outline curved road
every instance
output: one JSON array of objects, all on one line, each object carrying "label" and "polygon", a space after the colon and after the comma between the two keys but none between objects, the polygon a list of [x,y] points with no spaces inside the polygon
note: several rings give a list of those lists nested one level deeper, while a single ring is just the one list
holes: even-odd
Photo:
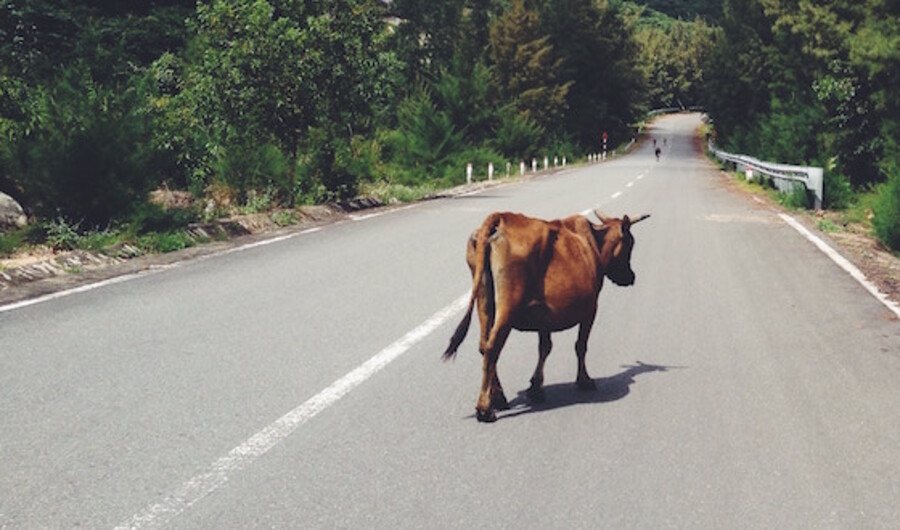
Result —
[{"label": "curved road", "polygon": [[[900,515],[900,324],[891,312],[775,213],[729,189],[725,178],[694,149],[698,115],[676,115],[657,120],[652,134],[669,141],[658,163],[648,143],[628,156],[452,199],[435,200],[350,221],[37,304],[0,313],[0,528],[75,527],[292,528],[895,528]],[[575,391],[574,332],[557,334],[546,368],[547,402],[533,407],[522,396],[537,358],[537,335],[513,332],[498,369],[513,406],[493,425],[478,424],[473,417],[481,366],[474,325],[455,363],[439,362],[471,284],[463,253],[467,236],[491,210],[514,210],[549,219],[598,207],[610,215],[651,213],[652,218],[635,227],[635,286],[623,289],[606,282],[588,353],[588,368],[600,388],[591,394]]]}]

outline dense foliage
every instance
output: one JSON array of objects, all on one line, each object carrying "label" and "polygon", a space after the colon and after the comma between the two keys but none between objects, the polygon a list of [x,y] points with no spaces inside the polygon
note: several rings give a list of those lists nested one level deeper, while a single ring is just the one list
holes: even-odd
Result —
[{"label": "dense foliage", "polygon": [[900,145],[897,141],[900,122],[900,3],[875,0],[725,0],[723,18],[707,73],[705,103],[715,125],[719,142],[736,150],[787,163],[820,165],[826,167],[826,206],[846,206],[850,185],[859,191],[879,187],[873,222],[882,240],[896,248],[900,235],[900,197],[895,196],[900,190]]},{"label": "dense foliage", "polygon": [[[826,202],[837,206],[851,201],[855,189],[874,186],[887,196],[899,189],[900,14],[896,2],[837,0],[682,0],[678,2],[609,0],[149,0],[143,2],[38,0],[0,0],[0,189],[18,199],[33,216],[93,228],[141,217],[151,188],[189,189],[198,203],[291,205],[353,197],[364,183],[394,186],[448,185],[462,182],[467,161],[482,173],[485,166],[562,154],[572,159],[599,148],[602,132],[609,133],[610,148],[631,138],[634,125],[650,107],[705,105],[713,119],[720,144],[782,162],[817,163],[827,168]],[[897,199],[876,200],[876,225],[892,240]]]},{"label": "dense foliage", "polygon": [[602,128],[621,141],[646,107],[645,84],[633,35],[616,6],[589,0],[567,0],[566,10],[551,2],[487,0],[399,0],[391,2],[368,0],[157,0],[139,3],[2,0],[0,7],[0,109],[0,188],[21,201],[30,213],[46,219],[65,219],[86,228],[101,227],[136,214],[151,189],[163,185],[226,203],[243,203],[259,195],[284,205],[352,197],[364,181],[378,181],[414,185],[435,179],[449,185],[464,177],[465,162],[499,164],[553,153],[573,157],[596,147]]}]

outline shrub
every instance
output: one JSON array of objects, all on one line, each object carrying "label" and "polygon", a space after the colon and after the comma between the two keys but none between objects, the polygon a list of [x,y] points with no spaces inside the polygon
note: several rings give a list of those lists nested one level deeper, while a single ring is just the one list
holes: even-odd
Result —
[{"label": "shrub", "polygon": [[796,209],[804,209],[810,207],[809,193],[804,185],[794,185],[789,192],[781,193],[778,195],[780,203],[789,208]]},{"label": "shrub", "polygon": [[29,207],[39,216],[64,218],[88,228],[106,225],[111,221],[125,217],[145,198],[155,176],[152,171],[152,152],[148,147],[149,121],[139,110],[140,95],[136,86],[117,92],[97,86],[84,66],[77,64],[65,69],[56,83],[48,89],[36,92],[31,103],[40,115],[31,131],[17,137],[7,153],[11,171],[19,180]]},{"label": "shrub", "polygon": [[241,212],[245,214],[254,214],[268,211],[272,206],[272,198],[271,191],[259,192],[252,189],[246,192],[246,199],[244,205],[241,209]]},{"label": "shrub", "polygon": [[358,189],[358,183],[348,162],[353,157],[348,154],[351,149],[347,141],[323,129],[311,129],[306,139],[305,154],[298,164],[298,185],[295,189],[298,202],[323,202],[353,197]]},{"label": "shrub", "polygon": [[449,185],[458,185],[466,182],[466,167],[469,162],[473,165],[473,181],[488,179],[488,164],[493,161],[494,167],[494,179],[506,174],[506,161],[500,153],[488,147],[472,147],[464,150],[452,158],[444,167],[442,173],[442,183]]},{"label": "shrub", "polygon": [[220,153],[214,164],[214,170],[220,180],[226,183],[239,194],[238,200],[243,203],[248,200],[250,190],[269,189],[274,191],[275,195],[284,199],[289,199],[294,192],[290,174],[291,162],[278,147],[270,143],[265,143],[257,146],[234,145],[224,149]]},{"label": "shrub", "polygon": [[501,113],[501,121],[494,134],[494,138],[490,142],[491,147],[511,160],[522,159],[529,159],[536,154],[545,133],[544,128],[510,108]]},{"label": "shrub", "polygon": [[872,205],[872,211],[874,216],[872,220],[874,229],[877,236],[885,245],[896,251],[900,251],[900,171],[893,171],[889,176],[886,182],[878,186],[876,195]]},{"label": "shrub", "polygon": [[129,232],[134,235],[139,235],[154,232],[160,233],[183,228],[198,219],[198,212],[192,208],[175,208],[165,209],[158,205],[147,203],[139,207],[129,223]]},{"label": "shrub", "polygon": [[849,179],[844,175],[835,171],[830,171],[826,170],[823,179],[823,207],[829,209],[846,209],[852,202],[854,195]]},{"label": "shrub", "polygon": [[24,238],[21,231],[15,231],[8,233],[0,233],[0,257],[5,257],[10,255],[24,244]]},{"label": "shrub", "polygon": [[80,223],[70,224],[64,217],[60,216],[55,219],[44,223],[44,228],[46,235],[46,241],[55,251],[66,250],[73,250],[79,247],[79,241],[80,237],[78,232]]},{"label": "shrub", "polygon": [[189,235],[182,231],[171,231],[171,232],[147,234],[138,238],[138,246],[143,250],[149,252],[164,253],[171,252],[194,246],[195,242]]},{"label": "shrub", "polygon": [[450,116],[445,112],[438,110],[426,92],[420,91],[403,102],[398,109],[399,133],[396,139],[397,144],[393,150],[396,161],[410,167],[423,169],[426,174],[432,172],[446,162],[447,158],[458,152],[463,143],[463,134],[455,128]]}]

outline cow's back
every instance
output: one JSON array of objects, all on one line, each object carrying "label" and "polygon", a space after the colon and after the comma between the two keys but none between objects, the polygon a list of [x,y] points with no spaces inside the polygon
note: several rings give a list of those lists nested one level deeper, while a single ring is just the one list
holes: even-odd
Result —
[{"label": "cow's back", "polygon": [[[545,221],[514,213],[504,212],[488,218],[485,222],[490,223],[489,254],[490,268],[498,297],[517,306],[513,314],[513,327],[522,330],[536,330],[543,329],[558,330],[570,328],[583,320],[585,312],[593,312],[596,308],[596,298],[599,287],[594,250],[584,232],[590,234],[588,220],[581,218],[585,226],[581,227],[576,219]],[[475,251],[473,238],[467,256],[470,267],[474,270]]]}]

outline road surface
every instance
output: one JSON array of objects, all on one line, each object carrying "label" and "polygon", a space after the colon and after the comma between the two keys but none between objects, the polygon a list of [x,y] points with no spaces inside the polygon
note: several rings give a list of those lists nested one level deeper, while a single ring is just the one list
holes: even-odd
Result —
[{"label": "road surface", "polygon": [[[657,120],[651,134],[669,140],[658,163],[648,142],[630,155],[460,197],[431,201],[346,222],[25,307],[0,312],[0,527],[363,528],[897,528],[900,506],[900,324],[888,309],[768,207],[731,191],[724,176],[694,150],[699,115],[676,115]],[[468,234],[493,210],[512,210],[550,219],[595,208],[611,215],[650,213],[652,217],[634,228],[636,286],[621,289],[607,281],[588,351],[588,369],[600,388],[588,393],[575,390],[574,331],[554,335],[554,349],[546,365],[547,401],[534,407],[523,396],[537,357],[537,335],[514,332],[503,351],[498,370],[513,407],[488,426],[473,419],[481,368],[475,324],[454,363],[439,361],[471,285],[463,254]]]}]

